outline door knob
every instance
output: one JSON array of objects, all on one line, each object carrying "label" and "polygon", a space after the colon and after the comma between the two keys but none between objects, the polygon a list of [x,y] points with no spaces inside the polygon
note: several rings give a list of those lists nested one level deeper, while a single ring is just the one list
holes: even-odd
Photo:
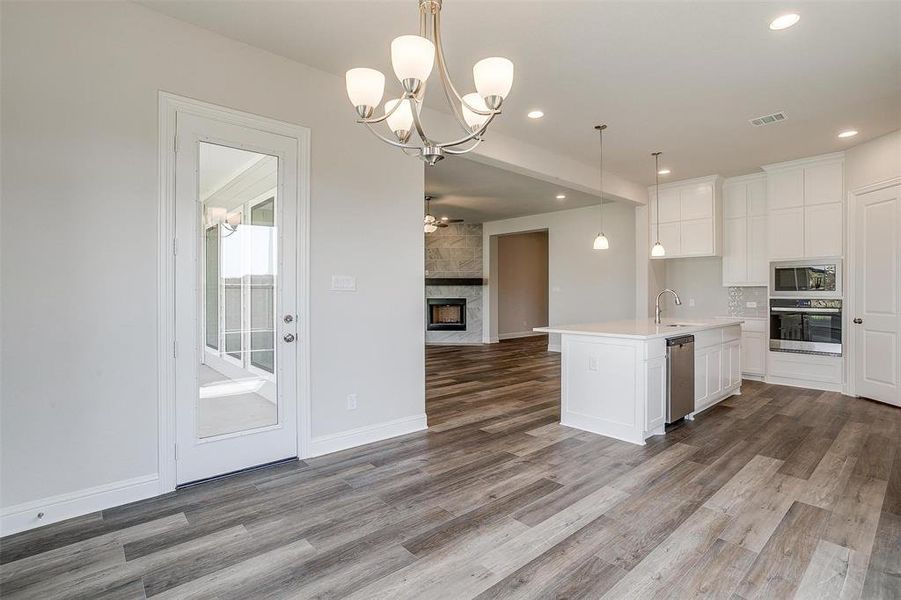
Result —
[{"label": "door knob", "polygon": [[854,318],[853,321],[853,323],[858,324],[862,324],[863,322],[864,321],[860,318]]},{"label": "door knob", "polygon": [[294,341],[295,341],[295,337],[292,333],[287,333],[283,338],[285,342],[290,343]]},{"label": "door knob", "polygon": [[289,314],[287,315],[285,315],[283,319],[286,324],[292,323],[294,319],[293,315]]}]

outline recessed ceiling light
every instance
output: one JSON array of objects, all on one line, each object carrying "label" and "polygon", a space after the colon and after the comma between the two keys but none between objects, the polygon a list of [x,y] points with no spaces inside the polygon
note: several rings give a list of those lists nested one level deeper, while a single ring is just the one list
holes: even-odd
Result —
[{"label": "recessed ceiling light", "polygon": [[849,138],[857,135],[859,131],[853,130],[847,130],[839,133],[837,137],[840,138]]},{"label": "recessed ceiling light", "polygon": [[554,197],[556,197],[556,199],[561,200],[566,198],[565,194],[558,194]]},{"label": "recessed ceiling light", "polygon": [[658,171],[659,176],[660,175],[667,175],[671,173],[671,170],[669,169],[662,169]]},{"label": "recessed ceiling light", "polygon": [[789,28],[798,23],[800,16],[794,12],[779,16],[770,23],[769,28],[772,30],[783,30]]},{"label": "recessed ceiling light", "polygon": [[527,115],[529,118],[534,119],[538,119],[543,117],[544,115],[543,111],[539,110],[531,110]]}]

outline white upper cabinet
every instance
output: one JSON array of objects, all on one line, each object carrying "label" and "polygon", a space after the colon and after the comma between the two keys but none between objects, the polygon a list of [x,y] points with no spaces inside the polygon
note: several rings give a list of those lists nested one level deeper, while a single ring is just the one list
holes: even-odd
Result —
[{"label": "white upper cabinet", "polygon": [[724,221],[723,226],[724,237],[723,248],[723,286],[767,286],[768,273],[767,230],[767,190],[765,173],[757,175],[738,177],[725,180],[723,186]]},{"label": "white upper cabinet", "polygon": [[776,210],[803,206],[804,178],[803,168],[794,170],[779,171],[768,174],[767,181],[767,193],[768,205],[771,210]]},{"label": "white upper cabinet", "polygon": [[714,187],[713,183],[702,183],[702,184],[686,186],[680,189],[681,203],[681,221],[709,218],[713,218],[714,214]]},{"label": "white upper cabinet", "polygon": [[[664,259],[701,256],[715,256],[720,254],[722,242],[722,199],[720,193],[720,180],[717,175],[702,178],[662,185],[659,191],[659,240],[666,250]],[[652,243],[658,239],[657,227],[658,219],[658,210],[654,186],[649,188],[650,215],[650,239]]]},{"label": "white upper cabinet", "polygon": [[812,165],[804,168],[804,205],[807,206],[842,202],[843,186],[843,165],[841,161]]},{"label": "white upper cabinet", "polygon": [[843,221],[844,209],[843,154],[837,153],[784,163],[764,166],[767,176],[768,230],[768,258],[775,260],[813,258],[843,255]]},{"label": "white upper cabinet", "polygon": [[805,207],[804,212],[804,228],[805,232],[804,251],[805,257],[842,256],[843,236],[842,217],[843,207],[842,203],[830,203]]}]

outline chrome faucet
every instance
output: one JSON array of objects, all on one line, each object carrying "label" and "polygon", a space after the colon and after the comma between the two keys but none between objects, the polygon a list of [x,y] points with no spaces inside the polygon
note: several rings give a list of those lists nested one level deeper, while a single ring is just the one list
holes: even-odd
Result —
[{"label": "chrome faucet", "polygon": [[661,313],[660,300],[661,296],[667,292],[671,293],[674,297],[676,305],[681,305],[682,303],[677,293],[673,290],[669,288],[665,288],[665,289],[658,293],[656,299],[655,321],[656,325],[661,323]]}]

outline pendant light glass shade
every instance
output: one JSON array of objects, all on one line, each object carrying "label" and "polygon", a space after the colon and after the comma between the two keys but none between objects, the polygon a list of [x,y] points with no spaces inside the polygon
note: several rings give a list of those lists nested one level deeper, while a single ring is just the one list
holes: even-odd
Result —
[{"label": "pendant light glass shade", "polygon": [[399,102],[404,103],[385,119],[390,130],[400,137],[411,131],[413,124],[413,116],[409,100],[392,99],[385,103],[385,113],[390,113]]},{"label": "pendant light glass shade", "polygon": [[598,234],[593,243],[593,250],[604,250],[609,249],[609,242],[606,236],[602,232]]},{"label": "pendant light glass shade", "polygon": [[433,67],[435,56],[435,47],[432,41],[424,37],[416,35],[403,35],[394,39],[391,44],[391,61],[396,77],[402,82],[406,79],[414,79],[420,82],[427,80]]},{"label": "pendant light glass shade", "polygon": [[658,241],[657,241],[652,248],[651,253],[651,257],[661,257],[665,256],[665,249],[663,245]]},{"label": "pendant light glass shade", "polygon": [[463,96],[461,106],[463,118],[469,127],[474,131],[479,129],[491,115],[483,115],[475,113],[467,107],[467,104],[475,109],[488,112],[488,108],[483,99],[478,93],[470,93]]},{"label": "pendant light glass shade", "polygon": [[474,65],[473,70],[474,82],[479,95],[483,98],[497,97],[503,100],[509,93],[513,83],[514,69],[513,63],[508,59],[501,57],[489,57],[481,60]]},{"label": "pendant light glass shade", "polygon": [[380,104],[384,93],[385,79],[384,75],[375,69],[365,68],[355,68],[346,71],[346,87],[348,96],[353,106],[375,107]]}]

